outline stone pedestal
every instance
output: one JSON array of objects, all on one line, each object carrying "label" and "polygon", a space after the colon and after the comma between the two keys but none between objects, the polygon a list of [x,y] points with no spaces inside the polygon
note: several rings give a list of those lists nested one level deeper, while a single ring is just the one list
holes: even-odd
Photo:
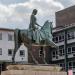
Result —
[{"label": "stone pedestal", "polygon": [[2,71],[1,75],[67,75],[66,72],[60,71],[61,68],[57,66],[53,66],[47,65],[49,66],[45,65],[36,65],[38,66],[34,65],[9,65],[8,67],[7,65],[7,70],[6,71]]}]

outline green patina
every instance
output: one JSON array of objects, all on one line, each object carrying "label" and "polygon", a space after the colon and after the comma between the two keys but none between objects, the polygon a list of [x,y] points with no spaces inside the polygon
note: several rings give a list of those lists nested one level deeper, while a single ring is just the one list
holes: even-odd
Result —
[{"label": "green patina", "polygon": [[[32,30],[28,29],[29,30],[21,30],[20,33],[21,35],[25,35],[26,36],[30,39],[33,41],[31,42],[33,42],[34,39],[36,41],[34,43],[41,44],[39,43],[43,40],[46,40],[48,43],[49,44],[52,46],[56,46],[56,45],[52,40],[53,36],[52,35],[52,29],[53,27],[52,22],[46,21],[43,26],[39,29],[34,30],[36,31]],[[33,40],[32,40],[32,39],[33,36],[33,39]]]}]

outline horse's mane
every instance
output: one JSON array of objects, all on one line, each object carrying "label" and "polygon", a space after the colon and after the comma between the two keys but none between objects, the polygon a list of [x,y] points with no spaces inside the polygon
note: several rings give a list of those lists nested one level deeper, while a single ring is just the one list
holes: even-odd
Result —
[{"label": "horse's mane", "polygon": [[44,29],[48,27],[47,24],[48,22],[49,24],[48,19],[41,28],[40,30]]}]

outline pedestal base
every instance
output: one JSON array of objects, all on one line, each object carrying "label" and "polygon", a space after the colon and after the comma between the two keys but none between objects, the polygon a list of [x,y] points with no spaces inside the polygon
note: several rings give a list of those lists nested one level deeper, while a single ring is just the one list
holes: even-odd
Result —
[{"label": "pedestal base", "polygon": [[3,71],[2,71],[1,75],[66,75],[66,72],[61,72],[61,70],[60,72],[61,68],[57,66],[43,65],[8,65],[7,68],[9,70]]}]

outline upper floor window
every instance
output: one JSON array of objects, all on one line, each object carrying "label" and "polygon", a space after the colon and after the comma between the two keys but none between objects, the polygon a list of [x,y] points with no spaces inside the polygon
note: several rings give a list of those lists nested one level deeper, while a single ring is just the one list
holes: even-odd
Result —
[{"label": "upper floor window", "polygon": [[55,43],[58,43],[58,37],[54,37],[53,40]]},{"label": "upper floor window", "polygon": [[75,47],[72,47],[72,53],[75,53]]},{"label": "upper floor window", "polygon": [[52,57],[55,58],[56,57],[57,58],[58,53],[57,49],[56,51],[52,51]]},{"label": "upper floor window", "polygon": [[53,41],[56,43],[64,41],[64,35],[63,34],[58,36],[57,36],[53,38]]},{"label": "upper floor window", "polygon": [[8,49],[8,55],[11,56],[12,56],[13,49],[12,51],[12,49]]},{"label": "upper floor window", "polygon": [[20,50],[20,56],[25,56],[25,50]]},{"label": "upper floor window", "polygon": [[2,48],[0,48],[0,55],[2,55]]},{"label": "upper floor window", "polygon": [[56,54],[54,50],[52,53],[52,57],[56,57]]},{"label": "upper floor window", "polygon": [[75,47],[73,46],[74,47],[69,47],[67,48],[67,52],[68,54],[75,53]]},{"label": "upper floor window", "polygon": [[67,37],[68,40],[73,39],[74,39],[74,32],[68,32]]},{"label": "upper floor window", "polygon": [[0,40],[2,40],[2,33],[0,33]]},{"label": "upper floor window", "polygon": [[64,55],[64,48],[59,48],[59,54],[60,56]]},{"label": "upper floor window", "polygon": [[71,47],[67,48],[67,53],[70,54],[71,54]]},{"label": "upper floor window", "polygon": [[60,35],[59,38],[59,42],[65,41],[64,40],[64,35]]},{"label": "upper floor window", "polygon": [[10,34],[8,34],[8,41],[13,41],[14,39],[14,35]]}]

